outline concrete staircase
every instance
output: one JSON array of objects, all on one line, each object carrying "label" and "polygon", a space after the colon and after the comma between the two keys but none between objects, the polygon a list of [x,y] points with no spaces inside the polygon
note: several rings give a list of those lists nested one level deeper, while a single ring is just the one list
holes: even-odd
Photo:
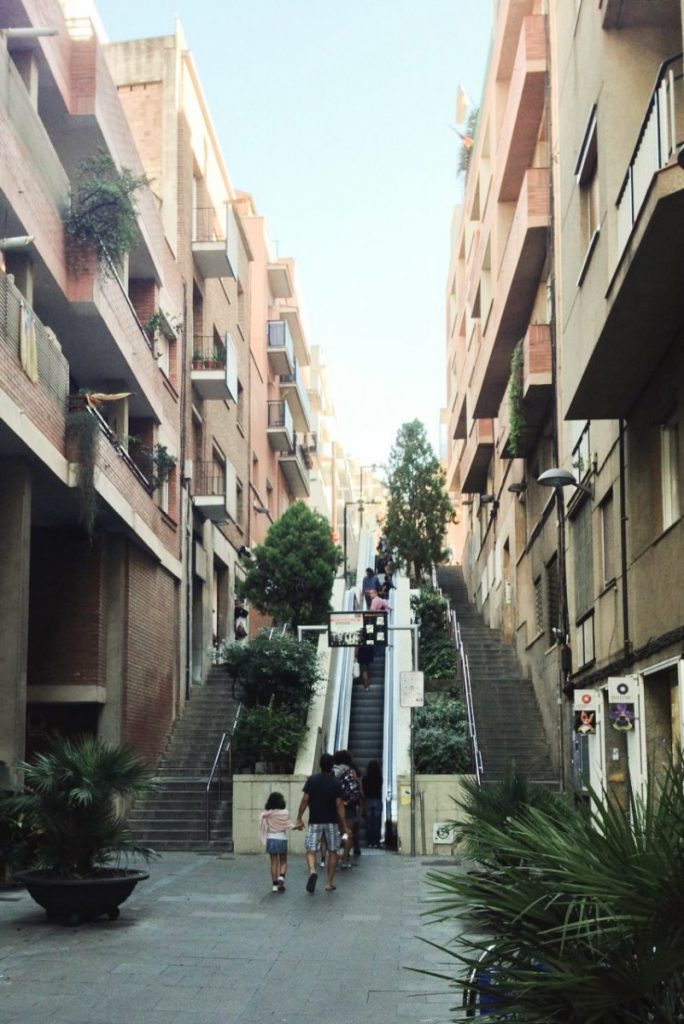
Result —
[{"label": "concrete staircase", "polygon": [[539,708],[531,681],[522,675],[513,647],[503,640],[500,633],[488,627],[469,598],[461,568],[444,566],[438,570],[438,583],[457,615],[470,668],[475,722],[484,768],[483,783],[503,779],[513,762],[518,770],[531,780],[551,786],[557,786],[557,774],[553,769]]},{"label": "concrete staircase", "polygon": [[[376,652],[370,668],[371,685],[369,690],[365,691],[359,680],[354,682],[350,712],[349,732],[347,746],[352,754],[358,771],[363,776],[370,760],[377,759],[382,767],[383,748],[384,704],[385,682],[385,650]],[[365,846],[365,824],[362,818],[359,833],[361,844]]]},{"label": "concrete staircase", "polygon": [[129,815],[129,823],[137,841],[158,851],[217,848],[227,850],[232,849],[232,782],[228,769],[227,758],[221,774],[221,801],[218,800],[217,776],[212,787],[209,841],[206,826],[206,787],[222,733],[231,731],[239,700],[232,695],[232,684],[224,667],[215,665],[211,670],[205,685],[194,689],[182,716],[175,724],[156,772],[161,784],[158,789],[136,801]]}]

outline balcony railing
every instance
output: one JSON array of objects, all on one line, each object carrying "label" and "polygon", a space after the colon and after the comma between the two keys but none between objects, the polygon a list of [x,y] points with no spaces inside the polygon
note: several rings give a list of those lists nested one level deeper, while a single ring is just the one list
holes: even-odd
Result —
[{"label": "balcony railing", "polygon": [[95,406],[89,403],[84,395],[79,393],[68,395],[68,413],[84,412],[93,416],[97,423],[100,433],[109,443],[139,482],[148,493],[153,494],[154,484],[135,462],[124,445],[111,428],[105,419]]},{"label": "balcony railing", "polygon": [[35,383],[44,389],[49,399],[65,413],[69,386],[69,365],[60,348],[58,341],[36,316],[19,291],[4,273],[0,273],[0,340],[15,356]]},{"label": "balcony railing", "polygon": [[[291,385],[295,385],[303,416],[306,421],[306,426],[310,425],[312,419],[310,405],[306,389],[303,383],[298,362],[294,360],[294,373],[282,374],[279,378],[281,386],[287,387]],[[296,425],[300,425],[297,421],[296,417]]]},{"label": "balcony railing", "polygon": [[192,492],[194,496],[217,497],[226,497],[226,477],[225,470],[218,463],[211,461],[195,461],[193,467]]},{"label": "balcony railing", "polygon": [[226,364],[226,350],[223,342],[214,335],[209,336],[193,336],[192,370],[215,369],[223,369]]},{"label": "balcony railing", "polygon": [[660,67],[628,168],[616,201],[617,213],[618,252],[622,253],[648,193],[654,174],[663,168],[678,150],[683,134],[681,124],[684,113],[684,97],[682,53],[678,53],[664,62]]}]

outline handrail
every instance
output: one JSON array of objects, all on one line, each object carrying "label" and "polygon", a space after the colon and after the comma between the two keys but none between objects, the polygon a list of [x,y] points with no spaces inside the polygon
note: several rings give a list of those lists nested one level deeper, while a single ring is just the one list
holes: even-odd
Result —
[{"label": "handrail", "polygon": [[646,112],[642,121],[640,130],[628,164],[627,170],[618,194],[616,205],[620,203],[622,196],[629,180],[630,174],[637,157],[648,123],[652,106],[657,102],[658,92],[670,65],[675,63],[683,57],[684,53],[680,52],[661,63],[656,76],[655,84],[650,95],[646,108]]},{"label": "handrail", "polygon": [[227,746],[223,746],[228,733],[224,732],[221,737],[210,773],[206,788],[205,798],[206,820],[206,838],[208,843],[210,839],[210,791],[218,767],[218,799],[220,804],[221,796],[221,773],[220,766],[224,752],[229,754],[229,772],[232,773],[232,751],[231,747],[233,738],[242,708],[242,703],[238,704],[237,712],[230,733]]},{"label": "handrail", "polygon": [[478,742],[474,714],[472,691],[468,659],[463,642],[460,627],[455,611],[451,611],[451,620],[456,650],[459,654],[463,677],[468,730],[472,749],[474,768],[477,784],[481,785],[481,777],[484,772],[482,757]]},{"label": "handrail", "polygon": [[[388,821],[392,822],[396,831],[397,794],[396,784],[395,718],[397,702],[395,701],[396,683],[396,673],[395,644],[388,642],[385,649],[385,681],[383,719],[383,776],[385,791],[384,821],[380,824],[384,827]],[[392,615],[394,610],[396,590],[392,589],[389,594]]]}]

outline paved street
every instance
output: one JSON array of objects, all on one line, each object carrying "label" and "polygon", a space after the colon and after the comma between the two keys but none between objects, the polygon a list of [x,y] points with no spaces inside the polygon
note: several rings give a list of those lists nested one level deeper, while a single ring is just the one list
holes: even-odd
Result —
[{"label": "paved street", "polygon": [[151,879],[139,885],[115,923],[103,920],[76,928],[55,926],[24,892],[0,892],[0,1024],[216,1024],[445,1024],[455,997],[440,982],[406,971],[406,966],[436,968],[445,958],[418,939],[418,934],[440,942],[452,933],[443,925],[426,924],[421,917],[425,873],[435,861],[367,851],[353,870],[338,876],[336,893],[324,893],[322,875],[314,897],[304,891],[306,872],[303,858],[292,858],[286,894],[271,894],[265,857],[171,853],[151,866]]}]

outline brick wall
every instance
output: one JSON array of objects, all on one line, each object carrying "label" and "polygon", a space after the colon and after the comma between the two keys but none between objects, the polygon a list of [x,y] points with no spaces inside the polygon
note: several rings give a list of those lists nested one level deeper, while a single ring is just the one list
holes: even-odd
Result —
[{"label": "brick wall", "polygon": [[105,605],[102,575],[102,553],[99,541],[95,539],[91,545],[80,531],[56,530],[33,528],[31,545],[29,621],[28,685],[105,685]]},{"label": "brick wall", "polygon": [[177,691],[177,679],[179,660],[179,632],[178,587],[173,578],[142,552],[131,546],[128,553],[125,640],[123,737],[155,764],[163,749],[174,718],[174,695]]}]

